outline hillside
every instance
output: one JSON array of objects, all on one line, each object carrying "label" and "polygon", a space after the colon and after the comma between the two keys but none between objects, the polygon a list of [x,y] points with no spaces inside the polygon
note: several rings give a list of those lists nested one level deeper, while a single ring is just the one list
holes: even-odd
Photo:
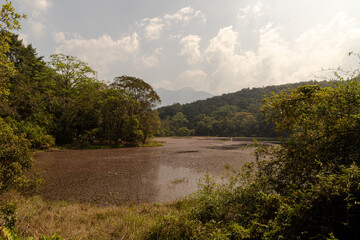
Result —
[{"label": "hillside", "polygon": [[186,104],[174,104],[170,106],[162,107],[158,109],[160,117],[162,121],[162,135],[168,136],[171,135],[202,135],[225,136],[251,136],[272,137],[277,136],[273,129],[272,124],[268,124],[260,110],[262,105],[262,101],[266,96],[270,96],[274,93],[295,88],[308,84],[318,84],[323,87],[331,86],[334,83],[330,81],[322,81],[320,82],[312,81],[259,88],[246,88],[239,91],[209,98],[205,100],[200,100]]}]

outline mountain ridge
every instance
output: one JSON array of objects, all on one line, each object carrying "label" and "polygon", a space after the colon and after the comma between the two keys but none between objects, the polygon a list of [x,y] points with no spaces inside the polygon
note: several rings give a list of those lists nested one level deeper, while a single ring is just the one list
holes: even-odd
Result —
[{"label": "mountain ridge", "polygon": [[162,107],[172,105],[177,103],[184,104],[185,104],[213,97],[214,95],[204,91],[197,91],[190,87],[185,87],[178,90],[170,90],[162,88],[159,88],[155,90],[159,96],[161,100],[161,104],[157,107]]}]

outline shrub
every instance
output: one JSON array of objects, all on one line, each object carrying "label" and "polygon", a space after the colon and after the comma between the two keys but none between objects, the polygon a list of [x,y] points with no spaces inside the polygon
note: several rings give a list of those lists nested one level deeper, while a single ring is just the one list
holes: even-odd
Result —
[{"label": "shrub", "polygon": [[47,148],[50,146],[55,144],[55,140],[53,136],[47,134],[44,128],[31,122],[21,122],[17,124],[18,132],[20,133],[24,133],[26,138],[30,141],[31,145],[31,148],[36,149],[40,149]]},{"label": "shrub", "polygon": [[0,194],[4,191],[10,190],[15,188],[25,190],[37,183],[36,178],[29,178],[25,176],[25,172],[31,168],[33,164],[33,159],[29,148],[30,142],[21,135],[19,136],[15,135],[13,129],[5,122],[3,118],[0,118]]}]

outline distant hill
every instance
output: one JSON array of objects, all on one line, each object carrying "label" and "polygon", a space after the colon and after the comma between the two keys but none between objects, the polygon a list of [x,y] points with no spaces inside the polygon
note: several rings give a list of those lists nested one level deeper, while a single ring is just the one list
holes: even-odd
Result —
[{"label": "distant hill", "polygon": [[168,136],[175,135],[198,135],[202,136],[206,135],[217,136],[249,136],[272,137],[276,136],[273,125],[267,123],[260,109],[263,104],[262,101],[266,96],[271,96],[272,93],[279,93],[280,91],[293,89],[306,84],[318,84],[323,87],[333,86],[334,82],[328,81],[317,82],[313,81],[258,88],[246,88],[234,93],[230,93],[212,97],[205,100],[199,100],[191,103],[183,104],[174,104],[170,106],[162,107],[158,109],[159,115],[162,121],[162,135]]},{"label": "distant hill", "polygon": [[194,90],[190,87],[186,87],[179,90],[167,90],[162,88],[156,89],[157,94],[160,96],[161,100],[162,101],[160,106],[159,107],[171,105],[177,103],[183,104],[190,103],[195,101],[209,98],[214,96],[212,94],[202,91],[196,91]]}]

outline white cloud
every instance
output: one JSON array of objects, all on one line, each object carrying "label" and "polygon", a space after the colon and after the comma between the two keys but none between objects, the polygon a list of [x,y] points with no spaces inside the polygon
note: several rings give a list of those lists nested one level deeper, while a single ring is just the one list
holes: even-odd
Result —
[{"label": "white cloud", "polygon": [[172,81],[166,80],[163,80],[156,82],[151,85],[155,88],[154,89],[162,88],[170,90],[176,90],[174,86],[174,83]]},{"label": "white cloud", "polygon": [[24,34],[20,33],[19,35],[19,39],[21,39],[23,44],[25,45],[25,46],[29,44],[28,37],[30,37],[26,34]]},{"label": "white cloud", "polygon": [[244,8],[240,8],[238,14],[237,18],[242,20],[246,18],[247,18],[249,11],[250,13],[251,7],[252,6],[248,6]]},{"label": "white cloud", "polygon": [[205,16],[201,11],[197,10],[196,10],[190,6],[188,6],[181,9],[177,12],[171,15],[170,14],[166,14],[164,17],[164,19],[170,23],[172,22],[176,22],[187,23],[191,20],[195,18],[199,19],[204,22],[206,22],[206,20]]},{"label": "white cloud", "polygon": [[349,18],[345,13],[340,12],[327,24],[318,25],[307,30],[300,34],[293,40],[288,39],[282,35],[283,28],[279,26],[274,26],[270,23],[260,28],[258,47],[254,50],[245,50],[240,48],[240,36],[238,32],[234,30],[232,26],[220,29],[217,35],[211,39],[205,53],[209,78],[210,88],[217,93],[233,91],[245,87],[255,87],[293,82],[306,81],[312,79],[311,74],[316,74],[322,67],[326,68],[340,65],[346,61],[346,53],[350,51],[359,49],[358,43],[360,42],[360,24],[353,19]]},{"label": "white cloud", "polygon": [[187,70],[179,74],[175,80],[175,81],[164,80],[153,83],[154,88],[162,88],[171,90],[175,90],[190,86],[194,89],[199,90],[209,91],[210,89],[207,88],[209,85],[207,77],[207,74],[203,71],[199,69],[194,69],[196,70]]},{"label": "white cloud", "polygon": [[28,9],[31,11],[32,15],[37,16],[42,12],[46,12],[51,5],[51,1],[49,0],[22,0],[20,3],[27,9]]},{"label": "white cloud", "polygon": [[155,49],[154,53],[150,55],[145,54],[139,58],[135,60],[135,65],[136,63],[137,68],[141,69],[144,68],[149,68],[154,67],[159,65],[159,58],[162,54],[163,49],[162,48],[158,48],[156,49]]},{"label": "white cloud", "polygon": [[139,39],[137,33],[133,33],[132,35],[128,35],[116,40],[112,39],[109,35],[105,34],[96,39],[85,39],[78,35],[74,35],[68,39],[66,38],[66,34],[62,32],[54,33],[54,40],[59,44],[55,51],[76,56],[86,62],[96,70],[98,71],[101,78],[109,72],[109,67],[114,64],[118,63],[119,61],[124,62],[132,61],[138,52],[139,48]]},{"label": "white cloud", "polygon": [[43,13],[47,12],[52,3],[51,2],[50,0],[24,0],[20,1],[21,8],[23,8],[25,12],[29,14],[29,20],[30,26],[33,32],[35,37],[41,37],[45,31],[46,30],[45,21],[46,21],[43,16]]},{"label": "white cloud", "polygon": [[263,15],[262,8],[262,4],[263,6],[262,2],[258,1],[253,7],[253,13],[255,17],[258,17]]},{"label": "white cloud", "polygon": [[201,54],[199,48],[200,48],[199,43],[201,40],[201,38],[197,35],[189,35],[185,37],[184,37],[180,40],[180,44],[184,45],[183,46],[179,54],[180,56],[184,56],[185,57],[187,62],[189,65],[193,65],[199,62],[201,58]]},{"label": "white cloud", "polygon": [[61,43],[66,42],[65,33],[63,32],[56,32],[55,34],[54,32],[53,38],[56,43]]},{"label": "white cloud", "polygon": [[175,89],[179,89],[185,87],[190,86],[195,89],[205,89],[203,88],[209,85],[207,81],[207,75],[204,71],[200,70],[186,70],[178,76],[174,84],[175,85]]},{"label": "white cloud", "polygon": [[249,20],[249,18],[257,18],[263,15],[264,15],[263,10],[263,6],[262,2],[259,1],[252,5],[248,5],[247,7],[241,8],[239,9],[237,18],[241,21],[243,21],[247,23]]},{"label": "white cloud", "polygon": [[46,27],[42,22],[30,19],[32,20],[28,21],[30,22],[30,25],[33,32],[36,37],[38,37],[42,35],[43,35],[44,31],[45,31]]},{"label": "white cloud", "polygon": [[[194,19],[198,19],[203,22],[207,22],[205,16],[201,11],[196,10],[190,6],[188,6],[181,9],[177,12],[173,14],[166,14],[161,17],[149,18],[145,18],[141,20],[138,26],[144,30],[145,36],[148,40],[152,40],[159,39],[162,33],[166,27],[169,27],[175,23],[187,24]],[[171,34],[171,39],[173,36]]]},{"label": "white cloud", "polygon": [[141,21],[140,26],[144,27],[146,37],[150,40],[152,40],[159,39],[161,35],[164,25],[163,20],[159,18],[146,18]]},{"label": "white cloud", "polygon": [[220,29],[218,33],[215,37],[211,39],[209,45],[206,50],[205,52],[207,57],[207,62],[210,64],[225,64],[229,57],[230,57],[234,55],[236,46],[238,43],[238,34],[237,32],[233,30],[233,26],[231,26]]}]

